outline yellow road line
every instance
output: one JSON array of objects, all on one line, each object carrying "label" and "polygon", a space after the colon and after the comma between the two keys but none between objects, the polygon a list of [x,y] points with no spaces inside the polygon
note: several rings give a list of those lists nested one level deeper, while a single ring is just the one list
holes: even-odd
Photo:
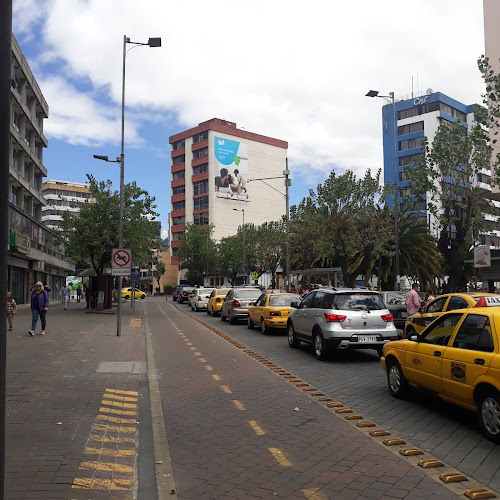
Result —
[{"label": "yellow road line", "polygon": [[136,411],[122,410],[104,407],[100,407],[99,412],[105,413],[109,413],[118,415],[127,416],[134,416],[138,415]]},{"label": "yellow road line", "polygon": [[132,485],[132,480],[120,479],[109,480],[107,479],[85,478],[75,478],[73,482],[72,489],[84,489],[107,490],[130,490]]},{"label": "yellow road line", "polygon": [[188,342],[185,344],[190,346],[193,344],[190,342]]},{"label": "yellow road line", "polygon": [[329,498],[318,488],[313,488],[309,489],[305,489],[301,490],[301,492],[305,497],[306,498],[310,500],[326,500]]},{"label": "yellow road line", "polygon": [[285,456],[279,449],[275,448],[269,448],[269,450],[275,459],[281,466],[286,467],[290,467],[292,466],[291,462],[288,461]]},{"label": "yellow road line", "polygon": [[103,435],[103,436],[95,434],[91,434],[89,438],[89,441],[93,441],[102,443],[115,444],[135,444],[135,438],[130,438],[124,437],[114,438],[106,436]]},{"label": "yellow road line", "polygon": [[208,371],[212,371],[213,369],[210,365],[206,365],[205,367]]},{"label": "yellow road line", "polygon": [[[120,424],[128,424],[128,425],[137,423],[136,419],[128,419],[113,417],[105,415],[97,415],[96,419],[100,421],[102,421]],[[134,426],[134,433],[136,429]]]},{"label": "yellow road line", "polygon": [[205,363],[206,361],[206,359],[204,358],[198,358],[199,361]]},{"label": "yellow road line", "polygon": [[238,410],[243,411],[245,410],[245,406],[239,401],[237,400],[233,400],[233,404],[235,405]]},{"label": "yellow road line", "polygon": [[256,421],[249,421],[249,423],[251,427],[255,432],[258,435],[264,435],[266,434],[264,430],[258,425]]},{"label": "yellow road line", "polygon": [[194,352],[194,355],[197,356],[202,356],[202,353],[200,352]]},{"label": "yellow road line", "polygon": [[84,453],[90,455],[94,454],[98,455],[114,457],[119,457],[134,456],[136,450],[132,449],[122,450],[117,450],[105,448],[96,448],[86,447]]},{"label": "yellow road line", "polygon": [[137,318],[132,318],[130,321],[130,326],[133,327],[141,327],[142,321],[141,319]]},{"label": "yellow road line", "polygon": [[232,392],[229,388],[228,386],[222,385],[221,388],[225,393],[229,394],[233,393]]},{"label": "yellow road line", "polygon": [[109,400],[102,399],[101,404],[105,405],[109,405],[117,407],[132,409],[137,408],[137,404],[127,403],[125,403]]},{"label": "yellow road line", "polygon": [[124,395],[134,396],[138,396],[138,392],[136,391],[129,391],[110,389],[105,389],[105,392],[107,392]]},{"label": "yellow road line", "polygon": [[114,463],[90,461],[86,462],[82,462],[79,467],[79,469],[116,472],[129,473],[134,471],[133,467],[128,466]]},{"label": "yellow road line", "polygon": [[198,349],[195,347],[191,347],[188,349],[196,351]]},{"label": "yellow road line", "polygon": [[105,394],[104,397],[112,399],[114,401],[120,401],[137,402],[139,398],[135,397],[127,397],[109,394]]},{"label": "yellow road line", "polygon": [[213,375],[212,376],[214,380],[219,381],[221,380],[221,377],[215,374]]}]

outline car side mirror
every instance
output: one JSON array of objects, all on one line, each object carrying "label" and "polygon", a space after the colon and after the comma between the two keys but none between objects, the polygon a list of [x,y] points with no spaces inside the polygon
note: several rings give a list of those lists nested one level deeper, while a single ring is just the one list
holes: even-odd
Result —
[{"label": "car side mirror", "polygon": [[419,337],[416,333],[415,335],[411,335],[410,338],[411,341],[417,342],[419,341]]},{"label": "car side mirror", "polygon": [[294,301],[295,302],[291,302],[290,306],[293,308],[298,309],[299,307],[299,306],[298,302]]}]

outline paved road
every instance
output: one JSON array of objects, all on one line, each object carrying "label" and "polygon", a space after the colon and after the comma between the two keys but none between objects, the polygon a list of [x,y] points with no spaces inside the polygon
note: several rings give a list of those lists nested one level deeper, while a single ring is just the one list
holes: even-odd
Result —
[{"label": "paved road", "polygon": [[385,376],[375,351],[341,352],[328,361],[322,362],[317,360],[312,349],[302,344],[300,349],[289,349],[285,332],[266,336],[257,329],[249,330],[245,324],[232,325],[221,321],[220,317],[214,318],[203,312],[193,313],[187,304],[181,304],[181,309],[213,326],[313,385],[337,400],[347,405],[409,441],[494,489],[500,490],[500,446],[483,438],[476,425],[476,415],[444,402],[429,393],[418,393],[406,400],[396,400],[389,393]]}]

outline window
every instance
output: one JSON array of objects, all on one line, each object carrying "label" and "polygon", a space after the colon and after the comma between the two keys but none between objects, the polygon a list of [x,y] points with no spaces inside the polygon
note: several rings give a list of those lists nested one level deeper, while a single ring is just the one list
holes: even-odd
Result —
[{"label": "window", "polygon": [[487,184],[491,184],[491,176],[483,173],[478,173],[477,176],[477,180],[478,182],[482,182]]},{"label": "window", "polygon": [[173,203],[172,208],[173,211],[183,209],[185,208],[185,200]]},{"label": "window", "polygon": [[398,127],[398,135],[405,135],[411,133],[422,131],[424,130],[424,123],[423,121],[419,121],[414,123],[401,126]]},{"label": "window", "polygon": [[172,149],[175,150],[180,149],[185,147],[185,140],[179,140],[181,141],[177,141],[172,144]]},{"label": "window", "polygon": [[193,142],[196,143],[203,141],[208,139],[208,131],[206,131],[204,132],[193,136]]},{"label": "window", "polygon": [[204,164],[194,167],[193,168],[193,175],[195,175],[209,171],[208,170],[208,163],[204,163]]},{"label": "window", "polygon": [[173,158],[173,165],[177,165],[185,162],[185,155],[180,155],[178,156]]},{"label": "window", "polygon": [[429,327],[425,336],[420,341],[424,343],[443,346],[447,345],[453,333],[454,329],[461,319],[463,315],[459,314],[446,314],[435,320]]},{"label": "window", "polygon": [[416,116],[439,110],[441,103],[437,102],[415,106],[411,108],[404,110],[398,112],[398,120],[399,120]]},{"label": "window", "polygon": [[452,347],[463,349],[487,352],[493,352],[494,346],[489,319],[487,316],[473,314],[469,314],[462,324],[456,336]]},{"label": "window", "polygon": [[16,188],[13,185],[11,188],[11,194],[10,199],[15,205],[17,202]]},{"label": "window", "polygon": [[447,311],[450,311],[458,309],[468,308],[468,304],[466,300],[460,297],[456,296],[452,296],[449,302],[447,307]]},{"label": "window", "polygon": [[15,170],[19,170],[19,155],[18,151],[14,150],[13,149],[12,158],[12,165]]},{"label": "window", "polygon": [[323,292],[324,291],[318,291],[315,296],[312,302],[312,307],[315,308],[326,309],[330,309],[332,308],[332,304],[333,298],[332,294]]},{"label": "window", "polygon": [[174,195],[181,194],[185,193],[185,185],[180,185],[182,186],[179,186],[172,188],[172,194]]},{"label": "window", "polygon": [[193,154],[193,158],[200,158],[208,155],[208,147],[194,151]]},{"label": "window", "polygon": [[422,137],[418,137],[413,139],[405,140],[399,142],[399,150],[402,151],[415,148],[421,148],[422,146]]},{"label": "window", "polygon": [[260,306],[261,307],[265,307],[266,303],[266,294],[264,294],[256,301],[256,305]]},{"label": "window", "polygon": [[172,233],[172,239],[173,241],[177,241],[181,240],[184,233],[182,232],[175,232],[177,233]]},{"label": "window", "polygon": [[202,197],[196,198],[193,200],[194,204],[194,206],[193,210],[195,211],[204,210],[209,208],[208,200],[208,196],[204,196]]},{"label": "window", "polygon": [[203,213],[194,214],[193,217],[194,218],[193,223],[199,225],[208,225],[209,223],[209,213],[205,212]]},{"label": "window", "polygon": [[312,307],[313,297],[315,292],[312,292],[307,295],[304,298],[302,302],[300,307],[306,309],[310,308]]},{"label": "window", "polygon": [[185,216],[181,216],[183,217],[174,217],[172,222],[174,226],[175,225],[185,224]]},{"label": "window", "polygon": [[334,308],[343,310],[350,309],[378,310],[385,309],[385,305],[379,295],[360,292],[353,293],[343,293],[335,295]]},{"label": "window", "polygon": [[445,304],[447,300],[447,297],[442,297],[436,299],[429,304],[427,306],[425,312],[428,313],[442,312]]},{"label": "window", "polygon": [[194,195],[198,195],[203,194],[208,192],[208,180],[205,180],[193,183],[193,185]]},{"label": "window", "polygon": [[183,169],[182,171],[174,172],[172,175],[172,180],[184,179],[185,177],[185,172]]},{"label": "window", "polygon": [[461,121],[465,122],[466,120],[466,114],[455,109],[450,106],[443,103],[440,103],[440,111]]},{"label": "window", "polygon": [[13,117],[13,124],[15,129],[19,132],[19,127],[20,119],[18,113],[17,114],[14,110]]},{"label": "window", "polygon": [[405,166],[413,164],[415,164],[415,161],[417,161],[418,157],[422,155],[419,154],[415,154],[411,155],[405,156],[399,158],[399,166]]}]

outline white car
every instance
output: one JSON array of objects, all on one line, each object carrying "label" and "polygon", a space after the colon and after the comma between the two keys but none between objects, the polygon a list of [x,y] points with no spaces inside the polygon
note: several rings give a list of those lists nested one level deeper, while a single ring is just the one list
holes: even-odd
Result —
[{"label": "white car", "polygon": [[194,290],[194,294],[191,300],[191,306],[192,310],[197,311],[204,309],[207,309],[208,300],[210,296],[215,289],[213,288],[199,288]]}]

